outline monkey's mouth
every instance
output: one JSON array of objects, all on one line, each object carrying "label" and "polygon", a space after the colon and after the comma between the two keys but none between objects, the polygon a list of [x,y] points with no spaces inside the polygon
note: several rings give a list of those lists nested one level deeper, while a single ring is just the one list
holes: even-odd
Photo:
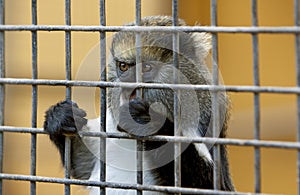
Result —
[{"label": "monkey's mouth", "polygon": [[120,98],[120,106],[121,106],[128,103],[133,100],[137,98],[137,90],[139,90],[138,88],[134,89],[130,88],[132,89],[128,89],[128,88],[126,89],[122,89],[121,95]]},{"label": "monkey's mouth", "polygon": [[130,95],[129,97],[129,101],[136,98],[136,89],[134,89]]}]

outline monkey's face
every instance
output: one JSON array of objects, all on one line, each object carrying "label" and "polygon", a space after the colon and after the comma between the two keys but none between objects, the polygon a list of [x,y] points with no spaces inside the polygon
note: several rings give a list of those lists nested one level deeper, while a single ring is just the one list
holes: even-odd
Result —
[{"label": "monkey's face", "polygon": [[[174,84],[174,72],[177,76],[177,84],[193,84],[206,85],[211,83],[211,75],[205,63],[205,60],[210,49],[210,35],[203,33],[191,33],[177,32],[178,42],[176,52],[178,55],[178,67],[173,61],[173,43],[174,33],[170,32],[148,32],[139,32],[141,45],[136,46],[136,33],[132,32],[119,32],[114,35],[111,47],[111,60],[108,65],[108,80],[112,82],[136,82],[136,69],[139,65],[141,72],[139,76],[139,81],[147,83]],[[159,117],[151,116],[149,120],[153,121],[161,118],[164,120],[174,121],[174,98],[178,103],[179,114],[177,112],[180,122],[180,128],[185,129],[199,129],[204,133],[210,124],[211,112],[211,96],[209,91],[177,90],[171,87],[162,89],[144,88],[142,90],[141,97],[137,97],[137,90],[133,88],[108,88],[108,106],[111,111],[116,124],[120,124],[120,118],[124,116],[124,109],[128,120],[126,123],[136,122],[131,119],[137,116],[143,118],[144,114],[139,111],[149,109],[149,116],[153,112],[158,113]],[[140,25],[147,26],[168,26],[172,25],[172,17],[157,16],[143,18]],[[136,54],[138,48],[140,52],[140,64],[136,63]],[[186,25],[183,21],[179,19],[179,25]],[[148,119],[144,121],[146,124]]]},{"label": "monkey's face", "polygon": [[[115,35],[113,40],[111,49],[112,59],[109,64],[108,77],[109,81],[115,82],[136,82],[136,69],[139,65],[141,69],[141,81],[147,83],[153,83],[170,84],[174,83],[174,73],[177,73],[179,83],[184,84],[207,84],[204,74],[208,73],[206,66],[202,65],[202,59],[197,56],[194,40],[190,34],[184,33],[179,33],[179,46],[178,50],[179,62],[179,68],[174,68],[173,57],[173,47],[172,45],[173,33],[168,33],[146,32],[141,33],[141,47],[139,48],[141,52],[141,64],[136,64],[136,37],[135,33],[127,32],[120,32]],[[166,89],[157,89],[143,88],[141,97],[140,98],[146,106],[150,107],[152,111],[160,115],[155,120],[162,120],[159,124],[161,126],[166,119],[173,121],[174,97],[174,89],[170,88]],[[120,117],[123,117],[124,113],[120,113],[121,108],[132,104],[131,102],[137,99],[136,92],[137,89],[124,87],[122,88],[113,88],[109,89],[109,99],[108,103],[118,124]],[[198,126],[199,116],[200,116],[199,95],[195,91],[181,90],[178,97],[179,103],[184,103],[184,106],[180,107],[181,111],[181,117],[186,119],[187,123],[194,123],[194,126]],[[202,93],[209,97],[209,92],[202,92]],[[130,113],[130,107],[124,110]],[[128,123],[132,123],[135,121],[128,119]],[[154,120],[154,115],[148,120]],[[132,113],[127,115],[133,117]],[[142,115],[142,113],[137,113],[137,115]],[[210,100],[205,103],[209,104]],[[201,65],[204,68],[201,70]]]}]

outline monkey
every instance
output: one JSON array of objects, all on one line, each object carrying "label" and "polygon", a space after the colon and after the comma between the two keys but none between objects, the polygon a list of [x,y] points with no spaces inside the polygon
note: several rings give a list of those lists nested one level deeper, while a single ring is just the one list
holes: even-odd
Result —
[{"label": "monkey", "polygon": [[[140,49],[140,64],[136,63],[137,54],[136,33],[127,31],[119,31],[113,37],[110,50],[111,58],[107,65],[107,80],[111,82],[122,82],[133,83],[137,81],[136,70],[140,65],[142,83],[160,83],[168,86],[163,88],[159,88],[107,87],[107,105],[106,132],[121,132],[141,138],[153,135],[175,136],[176,127],[180,135],[186,137],[199,137],[212,136],[212,93],[207,90],[176,89],[170,85],[176,83],[194,85],[212,85],[212,77],[206,63],[206,59],[211,48],[211,35],[203,32],[175,32],[178,39],[178,47],[175,53],[173,47],[174,32],[162,32],[148,31],[140,32],[141,44],[138,49]],[[100,119],[86,119],[86,112],[71,100],[64,100],[50,107],[45,114],[44,129],[60,152],[62,162],[64,165],[65,137],[71,138],[71,174],[72,178],[99,181],[100,170],[99,153],[100,144],[99,138],[80,136],[78,132],[82,131],[95,132],[100,131]],[[181,143],[180,151],[181,167],[181,187],[213,189],[213,172],[214,166],[212,145],[203,143]],[[142,143],[143,159],[143,184],[151,185],[174,186],[174,142],[146,140]],[[136,174],[136,150],[137,144],[135,140],[106,138],[106,181],[121,183],[137,183]],[[220,139],[225,137],[230,116],[230,101],[225,92],[219,92],[217,97],[219,116],[219,127],[218,131]],[[220,145],[220,190],[231,191],[235,190],[230,174],[226,145]],[[140,26],[172,26],[172,17],[166,16],[148,16],[141,19]],[[136,194],[136,190],[130,190],[110,188],[106,188],[106,193],[110,195],[121,194]],[[90,195],[99,194],[99,188],[90,186]],[[169,194],[165,192],[156,192],[146,191],[142,194]],[[179,26],[186,26],[185,20],[179,19]],[[174,52],[178,57],[177,67],[174,63]],[[177,114],[173,113],[177,103],[178,106]],[[130,23],[125,26],[134,26],[134,23]]]}]

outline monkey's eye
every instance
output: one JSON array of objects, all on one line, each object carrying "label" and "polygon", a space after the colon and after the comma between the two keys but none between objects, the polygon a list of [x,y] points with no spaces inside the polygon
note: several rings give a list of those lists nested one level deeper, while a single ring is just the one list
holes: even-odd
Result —
[{"label": "monkey's eye", "polygon": [[152,70],[152,66],[148,64],[143,64],[143,72],[150,72]]},{"label": "monkey's eye", "polygon": [[117,65],[120,71],[124,72],[128,70],[130,66],[130,65],[124,62],[118,62],[117,60]]}]

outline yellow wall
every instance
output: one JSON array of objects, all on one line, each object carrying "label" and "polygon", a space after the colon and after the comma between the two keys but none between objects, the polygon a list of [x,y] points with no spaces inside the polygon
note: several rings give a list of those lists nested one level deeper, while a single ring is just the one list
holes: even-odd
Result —
[{"label": "yellow wall", "polygon": [[[261,85],[274,86],[295,86],[295,66],[294,35],[265,35],[259,35],[259,49],[260,77]],[[224,34],[219,34],[219,64],[225,85],[253,85],[252,56],[252,44],[251,35],[245,34]],[[296,130],[296,97],[292,95],[261,94],[261,134],[264,139],[291,141],[295,140]],[[266,193],[296,194],[296,151],[273,149],[262,149],[262,190]],[[64,32],[38,32],[38,60],[39,78],[46,79],[65,79]],[[6,69],[7,77],[18,78],[31,78],[31,34],[27,32],[6,32]],[[27,127],[31,125],[31,86],[12,86],[8,85],[6,89],[6,102],[5,125]],[[5,133],[4,171],[8,173],[29,174],[30,168],[30,135],[22,134]],[[235,138],[253,138],[253,95],[249,93],[230,93],[233,104],[232,120],[229,131],[229,136]],[[231,146],[229,152],[233,179],[238,190],[252,192],[254,188],[254,168],[253,161],[254,157],[253,148],[249,147],[245,148]],[[258,0],[259,25],[268,26],[293,26],[293,0]],[[218,24],[224,26],[251,26],[251,0],[220,0],[218,6]],[[37,175],[62,177],[63,171],[60,166],[58,153],[45,135],[38,135],[38,157]],[[210,0],[181,0],[179,5],[181,18],[185,19],[190,25],[199,24],[210,25]],[[87,54],[99,41],[99,33],[92,33],[72,32],[72,70],[74,79],[82,61]],[[88,1],[72,1],[72,25],[99,25],[98,0],[90,0]],[[107,5],[107,25],[120,25],[134,20],[134,0],[108,0]],[[38,1],[38,23],[45,25],[57,25],[64,24],[64,1],[58,0]],[[31,24],[30,1],[8,0],[6,4],[6,24]],[[65,87],[54,87],[40,86],[38,96],[38,127],[42,127],[44,111],[52,104],[65,98]],[[171,14],[171,1],[151,0],[143,0],[143,15]],[[5,181],[4,188],[5,194],[29,194],[29,182],[19,182]],[[38,183],[37,194],[63,194],[63,185],[49,184]],[[83,192],[80,187],[73,190],[74,194],[82,194]]]}]

